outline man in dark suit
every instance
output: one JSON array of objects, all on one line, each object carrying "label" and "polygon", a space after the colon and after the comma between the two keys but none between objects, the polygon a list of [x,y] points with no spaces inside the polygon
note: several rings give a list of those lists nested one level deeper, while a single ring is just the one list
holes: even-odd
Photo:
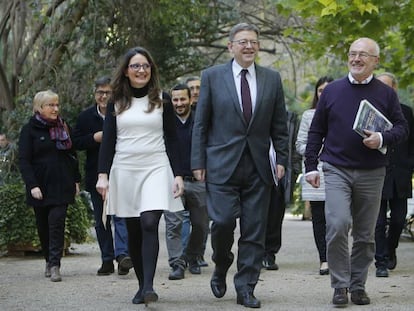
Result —
[{"label": "man in dark suit", "polygon": [[266,222],[273,180],[269,157],[270,139],[275,147],[278,159],[277,174],[280,179],[283,175],[287,160],[287,142],[288,138],[285,103],[281,79],[278,72],[257,65],[254,61],[259,50],[258,29],[253,25],[242,23],[232,27],[229,36],[228,48],[234,57],[230,62],[209,68],[202,72],[200,94],[197,106],[192,143],[192,167],[194,175],[198,180],[206,180],[208,214],[212,220],[211,237],[215,267],[211,280],[211,290],[217,298],[223,297],[226,291],[226,275],[234,257],[231,251],[234,240],[234,233],[237,218],[239,218],[240,234],[238,245],[237,272],[234,277],[234,283],[237,294],[237,303],[252,308],[259,308],[261,304],[253,293],[259,277],[264,253]]},{"label": "man in dark suit", "polygon": [[[407,212],[407,198],[412,198],[412,176],[414,165],[414,119],[412,109],[408,106],[401,104],[401,108],[405,118],[409,126],[409,136],[407,140],[393,147],[389,148],[388,152],[390,159],[386,171],[379,214],[376,225],[375,235],[376,249],[375,255],[376,277],[388,277],[388,269],[393,270],[396,266],[397,262],[396,251],[401,233],[405,224]],[[397,91],[397,80],[393,74],[386,72],[376,76],[376,78]],[[388,233],[386,233],[387,217],[387,208],[391,209]]]},{"label": "man in dark suit", "polygon": [[[85,175],[85,188],[90,194],[94,210],[95,228],[98,242],[101,252],[102,264],[97,273],[98,276],[109,275],[114,272],[113,258],[118,262],[118,275],[126,275],[132,267],[132,262],[129,256],[128,245],[128,236],[126,226],[125,219],[114,216],[108,217],[105,226],[102,220],[103,206],[102,196],[97,191],[95,186],[97,181],[98,157],[99,151],[102,139],[102,131],[107,103],[112,93],[109,77],[101,77],[95,81],[95,104],[80,113],[76,125],[73,136],[73,143],[78,150],[86,150]],[[112,235],[111,220],[113,221],[114,227],[114,236]]]}]

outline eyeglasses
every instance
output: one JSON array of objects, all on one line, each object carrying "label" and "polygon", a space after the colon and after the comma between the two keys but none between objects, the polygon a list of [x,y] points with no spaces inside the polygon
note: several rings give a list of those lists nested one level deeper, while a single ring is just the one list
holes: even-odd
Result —
[{"label": "eyeglasses", "polygon": [[55,108],[59,109],[60,106],[58,105],[60,104],[49,103],[42,105],[52,109],[57,109]]},{"label": "eyeglasses", "polygon": [[348,55],[349,58],[354,59],[358,56],[359,56],[359,58],[363,59],[367,59],[369,57],[378,57],[378,55],[368,54],[370,53],[364,52],[349,52]]},{"label": "eyeglasses", "polygon": [[131,70],[138,71],[141,69],[143,69],[145,71],[149,70],[151,67],[151,65],[147,63],[143,64],[135,63],[133,64],[129,64],[128,66]]},{"label": "eyeglasses", "polygon": [[98,90],[95,92],[98,96],[102,96],[106,95],[108,97],[112,95],[112,91],[108,91]]},{"label": "eyeglasses", "polygon": [[239,45],[243,47],[247,47],[250,42],[251,47],[256,47],[259,43],[259,41],[257,40],[251,40],[242,39],[238,40],[234,40],[230,42],[235,42],[239,44]]}]

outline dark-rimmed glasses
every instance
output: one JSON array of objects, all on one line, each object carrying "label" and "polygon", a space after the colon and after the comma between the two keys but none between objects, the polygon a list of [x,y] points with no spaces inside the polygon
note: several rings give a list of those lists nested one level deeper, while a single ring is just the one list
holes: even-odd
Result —
[{"label": "dark-rimmed glasses", "polygon": [[108,91],[98,90],[94,93],[98,95],[98,96],[102,96],[106,95],[108,97],[112,95],[112,91]]},{"label": "dark-rimmed glasses", "polygon": [[140,71],[138,70],[143,69],[145,71],[149,70],[151,67],[151,65],[147,63],[142,64],[136,63],[132,63],[134,64],[130,64],[129,63],[128,68],[135,71]]}]

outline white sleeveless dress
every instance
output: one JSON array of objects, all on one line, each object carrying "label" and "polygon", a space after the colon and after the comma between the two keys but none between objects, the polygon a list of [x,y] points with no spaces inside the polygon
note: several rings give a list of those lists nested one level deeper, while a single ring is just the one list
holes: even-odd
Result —
[{"label": "white sleeveless dress", "polygon": [[117,137],[113,162],[109,177],[109,192],[106,207],[107,215],[115,215],[119,217],[139,217],[142,212],[154,210],[168,210],[173,212],[185,209],[180,198],[173,198],[173,187],[174,175],[166,151],[163,135],[163,108],[155,109],[150,113],[145,112],[148,106],[148,96],[140,98],[133,98],[130,108],[116,117],[117,127]]}]

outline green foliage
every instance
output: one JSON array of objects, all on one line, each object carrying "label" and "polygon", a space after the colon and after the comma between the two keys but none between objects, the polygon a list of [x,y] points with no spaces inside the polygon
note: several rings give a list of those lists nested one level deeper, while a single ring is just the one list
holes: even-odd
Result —
[{"label": "green foliage", "polygon": [[[25,202],[25,187],[21,180],[17,180],[13,183],[9,183],[0,187],[0,250],[6,249],[8,245],[31,245],[37,248],[40,244],[37,232],[33,208],[27,206]],[[66,221],[65,240],[81,243],[86,241],[91,223],[88,213],[88,207],[86,203],[80,196],[76,196],[75,203],[69,206]]]},{"label": "green foliage", "polygon": [[303,215],[305,210],[305,200],[304,202],[301,198],[301,184],[296,182],[293,194],[292,201],[293,202],[290,207],[291,207],[291,211],[293,215]]},{"label": "green foliage", "polygon": [[311,1],[297,0],[280,2],[276,0],[274,4],[281,8],[280,12],[287,15],[297,13],[303,18],[303,27],[297,27],[293,33],[297,37],[301,37],[303,41],[295,47],[317,59],[327,55],[334,55],[345,62],[347,50],[352,42],[359,37],[369,37],[377,41],[382,49],[381,54],[380,70],[392,71],[398,78],[402,87],[408,86],[414,80],[414,59],[411,55],[414,44],[414,33],[411,21],[414,15],[414,1],[402,0],[397,1],[385,0],[373,0],[369,1],[357,0],[327,0]]},{"label": "green foliage", "polygon": [[40,245],[37,232],[34,213],[33,209],[28,207],[25,202],[25,189],[23,183],[18,183],[6,184],[0,187],[0,249],[4,249],[9,245],[22,245],[29,244],[36,247]]},{"label": "green foliage", "polygon": [[65,236],[75,243],[82,243],[86,241],[88,237],[88,231],[91,226],[91,220],[89,216],[88,209],[89,209],[87,200],[84,196],[77,195],[75,198],[75,202],[68,207],[66,223],[65,232]]}]

